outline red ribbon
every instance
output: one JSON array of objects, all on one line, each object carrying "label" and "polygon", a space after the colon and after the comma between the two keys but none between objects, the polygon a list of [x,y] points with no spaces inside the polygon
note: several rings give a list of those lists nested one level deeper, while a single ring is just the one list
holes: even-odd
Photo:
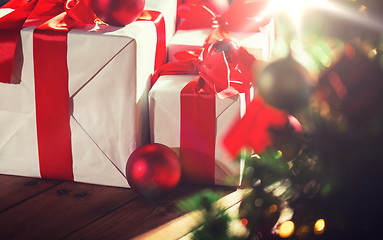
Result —
[{"label": "red ribbon", "polygon": [[67,58],[67,33],[78,23],[68,16],[66,12],[63,12],[38,27],[34,30],[33,41],[35,84],[36,118],[40,168],[41,178],[58,179],[73,181],[73,165],[71,141],[69,101],[68,79]]},{"label": "red ribbon", "polygon": [[237,122],[224,139],[224,145],[231,155],[234,157],[238,154],[243,147],[250,147],[257,153],[262,153],[266,148],[272,144],[272,134],[268,131],[272,128],[277,129],[282,129],[288,122],[288,114],[284,111],[273,107],[263,102],[262,98],[255,98],[249,105],[244,116]]},{"label": "red ribbon", "polygon": [[[63,1],[57,0],[36,0],[30,4],[15,0],[7,6],[22,6],[0,20],[0,28],[13,37],[0,38],[8,41],[0,41],[0,48],[4,48],[8,54],[4,67],[4,61],[0,62],[0,71],[7,74],[4,82],[9,82],[12,66],[8,59],[13,59],[17,39],[23,26],[39,26],[34,30],[33,41],[35,82],[36,116],[40,169],[41,177],[73,181],[73,167],[70,124],[70,109],[68,83],[67,54],[67,34],[72,28],[82,24],[92,22],[94,17],[89,11],[87,2],[71,5]],[[156,67],[166,59],[165,27],[162,14],[154,11],[145,11],[140,20],[154,21],[158,38],[157,45]]]},{"label": "red ribbon", "polygon": [[25,21],[28,17],[35,6],[38,0],[33,0],[29,2],[26,0],[15,0],[7,3],[1,8],[16,8],[14,11],[1,18],[0,19],[0,53],[0,82],[9,83],[11,79],[14,55],[17,43],[19,37],[19,33]]},{"label": "red ribbon", "polygon": [[156,11],[144,10],[140,17],[136,20],[139,21],[150,21],[154,22],[156,28],[157,36],[156,51],[155,60],[154,71],[166,62],[167,54],[166,44],[165,23],[163,15],[160,12]]},{"label": "red ribbon", "polygon": [[178,15],[185,19],[179,24],[178,29],[182,30],[186,30],[204,28],[218,28],[223,32],[237,31],[240,32],[258,32],[260,27],[264,26],[270,21],[270,17],[268,16],[261,18],[262,11],[266,8],[267,0],[235,0],[230,7],[229,10],[221,15],[216,14],[207,4],[201,3],[189,3],[180,5],[178,9]]},{"label": "red ribbon", "polygon": [[160,67],[153,76],[155,82],[158,77],[162,75],[199,74],[181,90],[181,95],[180,100],[181,104],[180,135],[180,159],[183,172],[182,176],[183,181],[196,183],[209,184],[214,184],[215,176],[215,153],[216,131],[216,110],[215,106],[216,96],[222,98],[226,98],[242,92],[248,92],[251,86],[252,77],[249,71],[250,67],[255,61],[254,57],[242,48],[238,48],[238,57],[236,62],[229,62],[225,52],[211,53],[214,43],[205,47],[202,51],[178,53],[178,57],[181,61],[168,63]]},{"label": "red ribbon", "polygon": [[182,176],[183,181],[187,182],[207,184],[214,184],[215,168],[215,148],[216,124],[215,95],[214,91],[209,87],[206,84],[200,88],[204,81],[200,78],[195,78],[185,86],[181,91],[180,104],[181,102],[180,147],[180,158],[182,169],[183,169]]}]

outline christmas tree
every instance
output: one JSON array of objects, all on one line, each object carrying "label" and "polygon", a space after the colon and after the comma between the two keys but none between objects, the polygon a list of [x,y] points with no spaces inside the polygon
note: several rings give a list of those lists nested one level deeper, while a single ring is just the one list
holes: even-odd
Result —
[{"label": "christmas tree", "polygon": [[[202,194],[194,199],[194,209],[204,209],[207,214],[201,227],[194,234],[195,239],[278,239],[282,238],[297,239],[383,239],[383,232],[379,229],[383,222],[380,215],[383,210],[381,199],[383,161],[380,150],[383,145],[383,46],[382,36],[383,22],[378,18],[383,11],[383,4],[379,1],[348,1],[344,0],[330,1],[275,1],[271,13],[276,20],[278,36],[275,49],[276,60],[269,63],[258,72],[254,81],[258,95],[249,106],[246,114],[228,135],[226,145],[233,155],[244,149],[252,149],[252,154],[247,156],[242,187],[252,190],[244,198],[237,214],[234,218],[213,207],[210,195]],[[240,221],[247,230],[240,236],[230,234],[229,227],[231,221]],[[288,13],[294,13],[293,21]]]}]

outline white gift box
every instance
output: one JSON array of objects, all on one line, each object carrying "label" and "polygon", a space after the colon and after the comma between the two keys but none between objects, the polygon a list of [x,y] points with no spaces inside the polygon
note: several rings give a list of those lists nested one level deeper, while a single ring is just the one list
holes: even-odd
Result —
[{"label": "white gift box", "polygon": [[[270,60],[272,51],[274,45],[275,35],[275,26],[274,21],[272,18],[269,23],[263,27],[260,27],[260,31],[255,33],[243,32],[230,32],[231,39],[244,48],[249,52],[254,55],[256,59],[265,61]],[[177,30],[173,37],[170,40],[168,50],[168,54],[169,62],[173,62],[177,61],[173,54],[181,51],[196,50],[200,49],[204,44],[209,35],[212,33],[213,29],[194,29],[192,30]]]},{"label": "white gift box", "polygon": [[[193,75],[162,75],[156,82],[149,93],[150,124],[151,132],[151,141],[157,143],[161,143],[170,147],[179,155],[180,145],[181,111],[181,100],[180,102],[181,91],[186,85],[191,80],[196,76]],[[221,99],[215,96],[216,116],[215,155],[214,164],[214,185],[232,185],[230,186],[240,185],[243,161],[234,161],[226,151],[222,143],[224,136],[234,123],[243,116],[246,107],[245,94],[240,94],[229,98]],[[182,165],[182,158],[180,160]],[[196,143],[197,145],[202,143]]]},{"label": "white gift box", "polygon": [[[129,156],[138,146],[149,142],[149,127],[147,95],[150,87],[150,77],[153,72],[157,37],[155,25],[150,21],[137,21],[121,28],[102,25],[97,29],[84,28],[70,30],[68,34],[68,48],[67,57],[69,77],[69,101],[73,103],[73,112],[70,118],[71,139],[74,181],[112,186],[129,187],[125,175],[126,164]],[[0,173],[5,174],[40,177],[36,121],[33,56],[33,26],[22,29],[16,52],[11,83],[0,83]],[[167,40],[174,34],[177,0],[146,0],[145,9],[159,11],[163,14],[165,20]],[[0,16],[8,13],[10,9],[1,9]]]}]

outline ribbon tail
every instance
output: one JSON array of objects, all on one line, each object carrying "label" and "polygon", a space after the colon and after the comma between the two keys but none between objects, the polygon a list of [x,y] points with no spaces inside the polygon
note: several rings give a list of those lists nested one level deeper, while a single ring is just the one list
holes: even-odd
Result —
[{"label": "ribbon tail", "polygon": [[[247,136],[251,135],[249,132],[249,130],[255,122],[258,116],[257,116],[260,111],[261,107],[260,103],[255,100],[253,100],[249,105],[244,116],[239,120],[237,122],[227,134],[223,141],[225,147],[231,155],[232,157],[236,157],[242,148],[243,147],[249,147],[248,143]],[[255,136],[249,136],[252,137],[257,137]]]},{"label": "ribbon tail", "polygon": [[266,148],[272,144],[272,138],[269,129],[272,127],[278,127],[285,126],[288,120],[288,113],[264,104],[262,99],[256,97],[249,105],[243,118],[239,120],[227,134],[223,141],[224,146],[233,157],[237,155],[243,147],[251,147],[256,153],[262,153]]}]

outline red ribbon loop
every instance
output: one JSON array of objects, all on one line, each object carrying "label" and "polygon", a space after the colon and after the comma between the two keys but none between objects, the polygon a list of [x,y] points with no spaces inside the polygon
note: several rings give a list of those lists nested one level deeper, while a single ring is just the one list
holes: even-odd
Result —
[{"label": "red ribbon loop", "polygon": [[230,69],[227,62],[224,51],[216,54],[212,55],[203,61],[199,68],[200,71],[199,74],[215,91],[217,94],[227,89],[230,85]]},{"label": "red ribbon loop", "polygon": [[[208,85],[214,89],[218,97],[222,99],[233,96],[239,93],[243,93],[249,90],[252,84],[252,77],[251,68],[255,61],[255,58],[242,47],[233,47],[232,40],[224,39],[225,40],[218,41],[211,44],[206,48],[205,48],[208,52],[199,66],[199,75],[205,80]],[[218,43],[227,45],[226,50],[215,53],[214,46]],[[203,51],[202,55],[204,55]]]},{"label": "red ribbon loop", "polygon": [[97,18],[90,6],[90,0],[68,0],[65,4],[65,10],[71,18],[72,18],[79,22],[88,24],[92,24]]}]

